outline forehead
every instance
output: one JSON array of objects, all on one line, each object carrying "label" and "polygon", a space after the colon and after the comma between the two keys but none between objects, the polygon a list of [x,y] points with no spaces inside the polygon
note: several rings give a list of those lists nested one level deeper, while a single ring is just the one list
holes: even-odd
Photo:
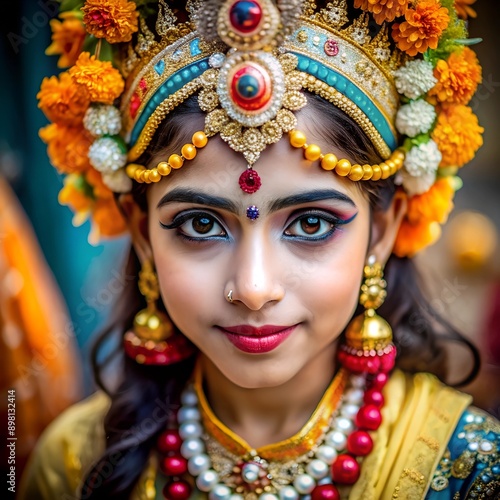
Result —
[{"label": "forehead", "polygon": [[[247,168],[247,163],[242,154],[234,152],[218,135],[209,139],[208,143],[203,149],[199,149],[196,158],[185,162],[182,168],[174,171],[158,183],[150,185],[148,189],[148,198],[154,206],[165,193],[177,187],[187,188],[218,196],[229,197],[242,203],[259,203],[300,191],[323,189],[334,189],[349,196],[359,206],[367,203],[365,195],[357,183],[341,177],[330,171],[322,170],[319,161],[312,162],[305,160],[301,149],[294,148],[289,144],[288,135],[284,135],[278,143],[268,146],[261,154],[260,158],[253,166],[261,178],[262,186],[257,192],[250,195],[242,191],[238,182],[240,176]],[[328,144],[320,134],[321,126],[317,117],[318,123],[309,113],[300,115],[298,128],[306,133],[309,144],[316,142],[324,153],[330,152],[336,154],[338,158],[346,158],[346,153]],[[155,157],[155,162],[165,161],[172,152],[167,146],[164,153]]]}]

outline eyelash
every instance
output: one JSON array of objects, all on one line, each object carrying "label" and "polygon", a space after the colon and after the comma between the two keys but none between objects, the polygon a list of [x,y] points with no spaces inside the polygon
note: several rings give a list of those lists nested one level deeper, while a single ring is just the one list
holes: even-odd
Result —
[{"label": "eyelash", "polygon": [[226,234],[221,236],[201,237],[192,237],[184,233],[180,230],[176,232],[176,235],[188,241],[196,243],[201,243],[209,241],[226,239],[227,235],[222,223],[216,216],[211,213],[203,211],[197,211],[185,212],[177,215],[170,224],[165,224],[160,221],[160,226],[164,229],[170,230],[177,229],[185,223],[198,217],[206,216],[220,226]]},{"label": "eyelash", "polygon": [[[313,216],[332,225],[331,229],[325,234],[318,237],[307,237],[284,235],[285,239],[289,240],[313,243],[328,240],[338,230],[338,226],[344,225],[353,220],[354,216],[346,220],[340,218],[330,213],[314,211],[302,212],[293,219],[291,223],[287,225],[285,232],[305,218]],[[221,235],[206,237],[193,237],[186,234],[181,231],[176,232],[177,236],[190,242],[201,243],[209,241],[226,239],[228,236],[221,221],[216,216],[211,213],[203,211],[197,211],[195,212],[187,212],[177,215],[170,224],[165,224],[160,221],[160,226],[164,229],[171,230],[180,228],[185,223],[198,217],[206,216],[221,227],[226,235]]]},{"label": "eyelash", "polygon": [[300,215],[296,214],[291,215],[298,215],[291,223],[287,225],[285,232],[294,225],[309,217],[316,217],[321,221],[325,221],[333,226],[328,231],[328,232],[318,237],[292,236],[285,235],[285,239],[304,242],[318,242],[325,241],[331,238],[338,229],[338,226],[347,223],[344,220],[330,213],[311,210],[312,211],[301,212]]}]

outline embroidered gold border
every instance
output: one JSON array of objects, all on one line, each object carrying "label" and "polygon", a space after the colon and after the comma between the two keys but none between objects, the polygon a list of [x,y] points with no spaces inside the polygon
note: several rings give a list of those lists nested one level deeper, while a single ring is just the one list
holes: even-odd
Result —
[{"label": "embroidered gold border", "polygon": [[251,446],[233,432],[218,419],[212,411],[203,392],[201,367],[199,365],[195,372],[194,385],[199,401],[202,420],[206,432],[230,452],[239,456],[244,456],[254,451],[262,458],[272,461],[284,461],[293,460],[309,452],[321,437],[339,403],[347,381],[348,373],[342,369],[337,373],[309,420],[298,433],[286,440],[259,448],[254,450]]}]

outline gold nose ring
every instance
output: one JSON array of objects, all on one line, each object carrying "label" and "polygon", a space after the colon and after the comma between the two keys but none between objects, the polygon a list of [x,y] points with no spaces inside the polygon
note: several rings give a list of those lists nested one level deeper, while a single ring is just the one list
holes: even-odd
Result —
[{"label": "gold nose ring", "polygon": [[226,297],[227,301],[231,303],[233,302],[233,300],[232,293],[233,295],[233,290],[231,289],[228,293]]}]

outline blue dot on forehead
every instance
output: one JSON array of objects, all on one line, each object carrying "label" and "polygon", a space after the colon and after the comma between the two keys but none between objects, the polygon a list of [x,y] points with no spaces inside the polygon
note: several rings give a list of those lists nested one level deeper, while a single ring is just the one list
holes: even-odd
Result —
[{"label": "blue dot on forehead", "polygon": [[246,213],[247,217],[251,220],[254,220],[258,218],[259,216],[259,209],[254,205],[252,205],[248,207]]}]

